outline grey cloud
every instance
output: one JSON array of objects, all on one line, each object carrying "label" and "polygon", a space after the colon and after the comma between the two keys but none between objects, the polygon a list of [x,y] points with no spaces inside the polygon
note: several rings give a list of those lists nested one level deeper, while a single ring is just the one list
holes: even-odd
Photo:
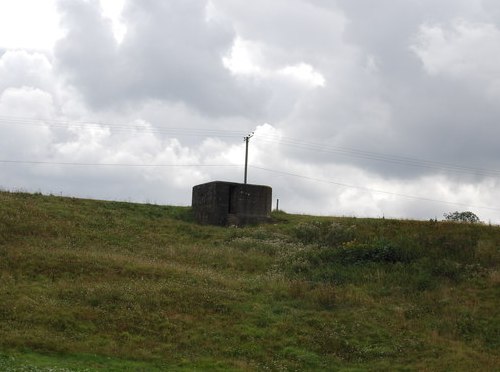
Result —
[{"label": "grey cloud", "polygon": [[[296,137],[331,145],[446,162],[467,166],[498,169],[500,154],[495,140],[500,134],[500,129],[496,123],[500,110],[493,100],[488,100],[483,88],[472,86],[460,81],[428,75],[418,57],[410,48],[415,41],[421,25],[436,22],[440,25],[447,25],[459,17],[468,17],[477,21],[486,19],[479,2],[445,1],[437,5],[428,1],[406,1],[384,0],[375,5],[370,1],[338,1],[337,5],[350,20],[343,35],[345,42],[357,48],[357,54],[352,54],[350,68],[325,72],[328,82],[327,87],[314,93],[287,119],[280,124]],[[294,156],[303,161],[337,162],[357,165],[367,171],[398,179],[418,178],[438,170],[364,160],[328,153],[324,154],[299,152]],[[373,58],[376,65],[373,71],[366,71],[367,58]]]},{"label": "grey cloud", "polygon": [[60,71],[66,74],[70,82],[76,85],[92,106],[106,106],[116,95],[121,96],[124,91],[124,84],[122,78],[124,74],[123,65],[117,55],[118,47],[113,35],[111,25],[102,18],[97,0],[85,1],[59,1],[59,8],[62,14],[62,23],[67,32],[65,38],[58,42],[55,49],[56,65]]},{"label": "grey cloud", "polygon": [[[250,2],[227,0],[212,0],[216,7],[230,18],[234,23],[237,30],[244,38],[261,41],[286,54],[289,62],[295,58],[303,61],[319,59],[326,54],[330,54],[331,50],[341,47],[340,40],[341,33],[346,24],[346,20],[342,13],[334,5],[327,8],[321,8],[302,0],[278,0],[271,2],[263,0],[257,0]],[[273,59],[278,55],[272,55]],[[284,61],[276,61],[280,64]]]},{"label": "grey cloud", "polygon": [[491,17],[492,21],[496,23],[497,25],[500,24],[500,3],[496,0],[482,0],[482,5],[484,9],[487,13],[491,15]]},{"label": "grey cloud", "polygon": [[127,26],[125,38],[119,46],[114,39],[110,24],[101,17],[97,2],[61,1],[60,5],[69,33],[57,46],[56,55],[60,68],[68,74],[70,82],[80,89],[89,103],[96,108],[103,108],[119,104],[157,99],[184,103],[208,115],[242,115],[257,118],[261,113],[263,101],[263,92],[238,83],[223,66],[222,56],[230,50],[235,35],[230,25],[216,21],[206,21],[206,1],[191,0],[155,1],[128,1],[123,16]]},{"label": "grey cloud", "polygon": [[[479,91],[457,81],[427,74],[420,59],[411,48],[415,43],[421,26],[427,24],[449,25],[455,19],[489,20],[484,10],[493,4],[477,0],[411,1],[381,0],[375,5],[369,0],[328,2],[319,0],[264,3],[213,0],[214,7],[225,16],[210,22],[206,21],[206,1],[177,1],[162,2],[150,1],[129,1],[124,14],[128,32],[122,44],[116,45],[110,27],[101,17],[96,5],[79,2],[63,3],[70,33],[59,45],[57,56],[63,67],[72,74],[74,84],[82,89],[87,99],[97,107],[128,101],[154,99],[182,102],[202,112],[223,117],[241,116],[247,119],[269,120],[294,137],[323,144],[495,169],[498,151],[493,140],[500,134],[494,123],[500,110]],[[327,78],[326,87],[298,94],[277,79],[256,83],[250,79],[234,79],[223,66],[221,60],[232,44],[237,32],[242,37],[261,43],[267,64],[272,67],[302,62],[311,63]],[[289,149],[285,155],[301,161],[354,164],[367,171],[397,178],[416,178],[435,170],[360,159],[333,154],[310,153]],[[90,32],[83,32],[89,25],[94,25]]]}]

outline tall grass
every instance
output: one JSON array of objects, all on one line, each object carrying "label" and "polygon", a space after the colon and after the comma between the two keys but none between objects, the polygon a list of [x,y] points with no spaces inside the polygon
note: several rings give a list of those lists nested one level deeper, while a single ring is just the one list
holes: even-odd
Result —
[{"label": "tall grass", "polygon": [[497,227],[448,223],[342,218],[321,218],[277,213],[272,224],[239,229],[199,226],[192,221],[189,208],[97,201],[0,192],[0,369],[23,370],[49,367],[58,370],[196,370],[333,370],[337,369],[492,370],[499,368],[499,255],[500,231]]}]

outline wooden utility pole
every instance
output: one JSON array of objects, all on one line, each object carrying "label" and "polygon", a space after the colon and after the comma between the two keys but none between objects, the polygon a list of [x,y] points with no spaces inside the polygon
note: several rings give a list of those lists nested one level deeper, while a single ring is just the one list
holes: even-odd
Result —
[{"label": "wooden utility pole", "polygon": [[252,132],[252,133],[245,137],[244,136],[245,145],[246,143],[245,160],[244,179],[244,184],[247,184],[247,177],[248,159],[248,153],[249,139],[254,136],[254,132]]}]

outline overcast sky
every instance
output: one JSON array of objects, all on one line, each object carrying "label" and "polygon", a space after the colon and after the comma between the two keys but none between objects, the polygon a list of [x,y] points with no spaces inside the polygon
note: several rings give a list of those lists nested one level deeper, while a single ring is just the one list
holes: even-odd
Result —
[{"label": "overcast sky", "polygon": [[284,211],[311,214],[428,219],[441,218],[445,212],[471,210],[484,221],[500,224],[500,203],[497,198],[500,181],[500,8],[499,0],[219,0],[20,0],[0,2],[0,188],[104,199],[183,205],[190,205],[192,185],[214,180],[243,181],[244,136],[251,132],[249,182],[270,185]]}]

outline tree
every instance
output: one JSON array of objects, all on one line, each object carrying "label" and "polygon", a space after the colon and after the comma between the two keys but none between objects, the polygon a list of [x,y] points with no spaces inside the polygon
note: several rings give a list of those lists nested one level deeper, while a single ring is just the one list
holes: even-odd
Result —
[{"label": "tree", "polygon": [[461,212],[455,211],[456,212],[449,213],[445,213],[444,216],[446,221],[458,222],[471,223],[476,223],[480,222],[480,220],[477,215],[472,212],[468,211]]}]

